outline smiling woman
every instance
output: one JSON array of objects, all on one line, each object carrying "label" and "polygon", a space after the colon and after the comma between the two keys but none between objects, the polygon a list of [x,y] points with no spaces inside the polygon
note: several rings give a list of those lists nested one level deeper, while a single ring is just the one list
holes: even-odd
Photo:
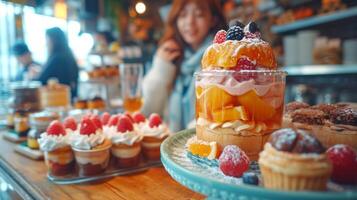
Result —
[{"label": "smiling woman", "polygon": [[204,2],[197,0],[175,0],[170,11],[166,26],[164,35],[160,41],[160,45],[154,58],[152,68],[144,79],[143,89],[144,103],[143,112],[147,114],[154,112],[159,113],[165,116],[165,120],[169,121],[171,131],[177,131],[185,128],[194,118],[194,107],[195,103],[194,96],[194,88],[193,73],[200,68],[200,61],[204,51],[211,42],[213,38],[213,33],[226,28],[226,23],[218,0],[208,0]]}]

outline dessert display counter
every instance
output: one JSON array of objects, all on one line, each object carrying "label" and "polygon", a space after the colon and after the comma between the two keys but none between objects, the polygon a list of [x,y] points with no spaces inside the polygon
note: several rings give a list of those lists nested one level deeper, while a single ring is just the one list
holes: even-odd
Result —
[{"label": "dessert display counter", "polygon": [[[0,159],[0,168],[9,178],[12,182],[19,196],[25,199],[113,199],[186,199],[190,198],[197,199],[203,199],[204,197],[191,191],[173,180],[162,167],[152,168],[146,171],[130,175],[121,176],[87,184],[65,185],[58,185],[51,182],[46,178],[47,169],[43,161],[35,161],[24,157],[14,151],[15,145],[5,140],[1,136],[0,140],[0,148],[1,152]],[[0,133],[2,135],[6,131],[2,130]]]}]

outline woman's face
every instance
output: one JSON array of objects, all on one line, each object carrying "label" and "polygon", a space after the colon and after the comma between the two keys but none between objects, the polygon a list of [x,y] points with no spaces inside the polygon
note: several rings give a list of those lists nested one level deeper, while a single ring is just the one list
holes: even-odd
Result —
[{"label": "woman's face", "polygon": [[196,3],[188,3],[179,14],[177,21],[177,26],[180,34],[185,42],[190,45],[193,49],[197,49],[203,41],[208,34],[210,29],[213,24],[212,15],[207,5],[197,6]]}]

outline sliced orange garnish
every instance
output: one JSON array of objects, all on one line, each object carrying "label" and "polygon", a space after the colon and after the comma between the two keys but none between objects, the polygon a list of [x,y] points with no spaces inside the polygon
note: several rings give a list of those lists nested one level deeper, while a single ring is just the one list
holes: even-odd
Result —
[{"label": "sliced orange garnish", "polygon": [[224,90],[216,86],[212,86],[207,88],[203,91],[201,96],[199,100],[200,105],[204,108],[204,110],[212,111],[216,110],[220,110],[230,105],[233,106],[235,102],[235,97],[231,95]]},{"label": "sliced orange garnish", "polygon": [[250,91],[242,95],[236,97],[240,105],[247,109],[249,113],[252,118],[252,120],[263,121],[271,118],[275,113],[276,112],[274,108],[268,103],[264,101],[258,96],[254,90],[250,90]]},{"label": "sliced orange garnish", "polygon": [[195,155],[202,157],[204,157],[210,159],[214,159],[218,157],[218,146],[216,142],[208,142],[200,141],[195,138],[193,138],[189,140],[187,146],[188,144],[188,151]]},{"label": "sliced orange garnish", "polygon": [[247,111],[246,111],[244,107],[240,106],[236,106],[238,107],[231,107],[225,108],[221,110],[213,112],[212,117],[213,115],[213,121],[217,123],[221,123],[231,121],[241,120],[245,121],[249,120],[249,116]]}]

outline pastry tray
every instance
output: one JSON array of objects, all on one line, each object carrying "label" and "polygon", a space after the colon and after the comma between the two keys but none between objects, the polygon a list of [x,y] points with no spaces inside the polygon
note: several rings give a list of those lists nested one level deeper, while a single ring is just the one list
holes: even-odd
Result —
[{"label": "pastry tray", "polygon": [[145,161],[142,159],[139,165],[135,167],[128,168],[114,169],[112,163],[110,162],[108,167],[104,173],[92,176],[79,176],[78,173],[74,173],[70,175],[64,176],[54,176],[48,173],[47,178],[54,183],[63,185],[66,184],[76,184],[90,182],[97,181],[110,178],[117,176],[119,176],[142,172],[154,167],[161,167],[162,165],[161,161]]},{"label": "pastry tray", "polygon": [[15,150],[18,153],[31,159],[36,160],[43,160],[44,156],[43,152],[38,149],[32,149],[28,147],[27,142],[26,140],[25,142],[24,142],[20,144],[16,145]]},{"label": "pastry tray", "polygon": [[[258,200],[262,199],[267,200],[281,200],[286,199],[293,200],[297,199],[312,200],[324,199],[325,200],[357,200],[357,185],[344,186],[329,182],[327,191],[316,192],[310,191],[305,191],[293,192],[267,189],[260,185],[258,186],[245,184],[242,182],[242,178],[237,178],[225,176],[219,169],[217,160],[210,160],[193,155],[187,152],[185,145],[188,139],[195,135],[195,130],[193,129],[182,131],[166,139],[161,146],[161,160],[166,170],[178,182],[190,189],[205,195],[210,199],[235,199]],[[259,167],[255,161],[250,166],[250,171],[253,171],[259,174]]]}]

